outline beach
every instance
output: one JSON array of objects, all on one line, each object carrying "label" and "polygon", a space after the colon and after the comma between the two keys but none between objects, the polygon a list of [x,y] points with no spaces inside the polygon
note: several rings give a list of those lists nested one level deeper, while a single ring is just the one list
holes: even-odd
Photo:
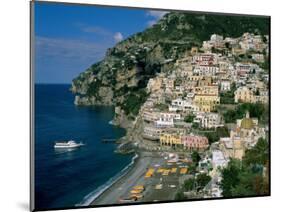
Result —
[{"label": "beach", "polygon": [[[163,155],[163,154],[156,152],[138,152],[139,157],[136,159],[135,163],[127,173],[106,190],[91,203],[91,205],[101,205],[131,203],[144,202],[148,202],[167,201],[174,200],[175,195],[179,187],[179,178],[184,177],[179,174],[179,164],[168,164]],[[122,201],[127,199],[131,196],[130,192],[134,186],[140,186],[144,186],[144,190],[141,194],[143,197],[137,200],[128,202]],[[177,167],[177,173],[171,173],[167,176],[163,176],[161,173],[157,173],[158,168],[174,168]],[[154,173],[152,177],[146,178],[145,179],[145,175],[148,169],[154,169]],[[156,185],[161,185],[162,185],[161,189],[155,189]]]}]

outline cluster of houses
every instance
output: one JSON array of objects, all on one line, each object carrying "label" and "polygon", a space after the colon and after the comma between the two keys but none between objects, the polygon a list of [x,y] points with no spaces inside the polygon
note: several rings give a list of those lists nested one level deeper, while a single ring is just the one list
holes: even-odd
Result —
[{"label": "cluster of houses", "polygon": [[[221,104],[221,94],[229,92],[233,92],[233,103],[257,103],[268,104],[268,72],[262,68],[260,64],[264,62],[268,56],[268,36],[255,35],[248,33],[244,33],[241,37],[237,38],[223,37],[215,34],[211,36],[210,40],[203,42],[202,48],[194,47],[183,58],[176,60],[173,70],[169,71],[168,73],[162,72],[155,77],[150,79],[147,85],[147,90],[150,94],[147,100],[140,110],[140,115],[143,122],[143,138],[159,144],[159,146],[169,146],[173,148],[179,148],[183,150],[189,150],[206,151],[210,146],[208,140],[205,136],[199,135],[197,129],[213,130],[219,127],[225,126],[222,114],[217,110],[217,106]],[[235,158],[242,159],[246,149],[253,147],[259,138],[266,136],[266,129],[259,126],[257,119],[249,117],[248,112],[245,118],[237,121],[236,126],[230,130],[230,137],[220,138],[218,149],[214,150],[213,162],[215,167],[227,164],[228,158]],[[244,58],[240,59],[241,54],[248,54],[248,60]],[[185,117],[189,117],[188,121]]]},{"label": "cluster of houses", "polygon": [[249,149],[255,146],[259,138],[266,138],[266,133],[267,129],[264,127],[260,127],[258,124],[258,119],[254,118],[250,118],[248,111],[246,115],[243,119],[238,119],[236,125],[236,127],[230,131],[230,137],[224,137],[220,138],[219,142],[220,148],[226,157],[227,158],[231,158],[242,159],[245,153],[246,149]]}]

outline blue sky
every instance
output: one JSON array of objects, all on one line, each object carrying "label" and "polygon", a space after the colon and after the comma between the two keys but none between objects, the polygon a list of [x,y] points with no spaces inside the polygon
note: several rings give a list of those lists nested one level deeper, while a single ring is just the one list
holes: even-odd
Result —
[{"label": "blue sky", "polygon": [[72,79],[91,65],[103,58],[107,49],[113,46],[118,42],[137,32],[139,32],[152,25],[166,13],[162,11],[155,11],[140,9],[133,9],[113,7],[90,6],[67,4],[48,3],[40,2],[35,2],[35,83],[71,83]]}]

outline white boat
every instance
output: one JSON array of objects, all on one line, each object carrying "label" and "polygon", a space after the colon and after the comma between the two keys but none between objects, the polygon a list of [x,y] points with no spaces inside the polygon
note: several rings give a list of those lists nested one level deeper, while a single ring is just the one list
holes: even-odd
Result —
[{"label": "white boat", "polygon": [[54,148],[76,148],[84,145],[84,144],[80,142],[81,143],[76,143],[75,141],[71,140],[66,142],[62,141],[59,141],[55,143]]}]

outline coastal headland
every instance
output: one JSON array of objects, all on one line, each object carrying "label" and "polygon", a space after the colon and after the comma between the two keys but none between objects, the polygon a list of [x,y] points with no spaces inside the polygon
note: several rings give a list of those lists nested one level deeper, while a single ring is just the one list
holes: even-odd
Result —
[{"label": "coastal headland", "polygon": [[[224,17],[213,15],[194,15],[178,12],[171,12],[166,14],[153,26],[117,44],[108,50],[104,59],[90,67],[73,80],[71,90],[75,95],[74,105],[113,105],[115,114],[111,123],[126,130],[126,135],[120,140],[120,144],[115,152],[124,154],[136,151],[139,156],[135,163],[124,175],[92,202],[92,205],[100,205],[181,200],[197,198],[210,198],[231,197],[269,194],[269,153],[269,127],[269,42],[268,19],[257,19],[228,16]],[[250,168],[258,165],[261,169],[257,177],[260,183],[250,183],[257,172]],[[245,166],[249,169],[240,168]]]}]

